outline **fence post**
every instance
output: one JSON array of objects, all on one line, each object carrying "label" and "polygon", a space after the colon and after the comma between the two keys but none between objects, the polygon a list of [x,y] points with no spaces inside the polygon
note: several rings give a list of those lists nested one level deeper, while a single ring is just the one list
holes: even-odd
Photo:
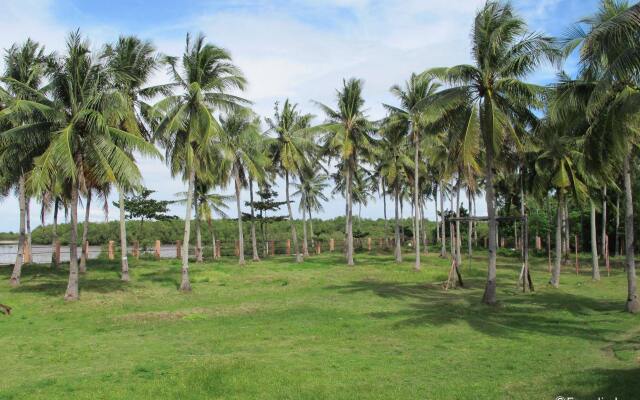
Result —
[{"label": "fence post", "polygon": [[110,260],[114,260],[114,242],[113,240],[109,240],[108,245],[108,259]]},{"label": "fence post", "polygon": [[321,254],[321,245],[319,241],[316,241],[315,245],[316,249],[316,254],[319,255]]},{"label": "fence post", "polygon": [[269,247],[270,253],[273,257],[275,254],[275,242],[276,241],[273,240],[269,241]]},{"label": "fence post", "polygon": [[372,250],[372,241],[371,237],[368,237],[367,239],[367,243],[368,251],[371,252]]},{"label": "fence post", "polygon": [[176,240],[176,259],[180,259],[181,258],[182,248],[182,241],[180,240]]},{"label": "fence post", "polygon": [[240,253],[239,248],[239,242],[237,239],[235,242],[235,256],[239,256]]},{"label": "fence post", "polygon": [[160,258],[161,243],[160,240],[156,240],[155,243],[155,256],[156,260],[159,260]]},{"label": "fence post", "polygon": [[60,240],[56,240],[55,245],[54,253],[54,257],[56,265],[58,265],[60,264],[61,256],[61,244]]},{"label": "fence post", "polygon": [[329,250],[330,252],[334,252],[335,250],[335,242],[333,238],[330,238],[329,243]]},{"label": "fence post", "polygon": [[216,257],[218,260],[221,256],[221,242],[220,240],[216,240]]},{"label": "fence post", "polygon": [[133,243],[133,256],[137,259],[139,259],[140,252],[139,249],[139,241],[137,240],[136,239]]},{"label": "fence post", "polygon": [[291,241],[292,240],[288,239],[286,241],[286,255],[291,255]]}]

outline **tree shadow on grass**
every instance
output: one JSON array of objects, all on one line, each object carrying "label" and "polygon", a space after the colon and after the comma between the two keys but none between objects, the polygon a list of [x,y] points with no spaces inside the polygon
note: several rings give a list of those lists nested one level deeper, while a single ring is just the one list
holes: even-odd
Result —
[{"label": "tree shadow on grass", "polygon": [[575,382],[571,386],[561,389],[557,396],[563,396],[564,398],[573,397],[577,399],[593,399],[612,400],[617,398],[618,400],[637,399],[640,392],[640,368],[631,368],[627,369],[591,369],[582,371],[578,374],[574,372],[569,373],[572,376],[562,376],[558,379],[562,382],[572,381]]},{"label": "tree shadow on grass", "polygon": [[520,294],[510,295],[502,293],[502,301],[498,306],[490,307],[480,304],[482,291],[478,289],[463,289],[444,291],[440,285],[390,282],[384,282],[373,280],[363,280],[344,285],[327,287],[328,290],[335,290],[346,295],[369,292],[383,298],[407,301],[406,308],[396,311],[384,311],[371,313],[370,317],[393,320],[399,326],[441,326],[465,321],[473,330],[492,336],[511,337],[523,334],[536,333],[554,336],[576,337],[592,340],[604,341],[607,335],[619,333],[615,330],[598,327],[603,322],[614,321],[616,315],[620,314],[624,304],[620,302],[608,302],[558,291],[554,292],[548,291],[524,295]]}]

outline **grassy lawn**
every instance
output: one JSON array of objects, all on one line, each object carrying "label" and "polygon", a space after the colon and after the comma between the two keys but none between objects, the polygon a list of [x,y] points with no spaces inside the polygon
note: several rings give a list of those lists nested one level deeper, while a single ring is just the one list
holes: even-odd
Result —
[{"label": "grassy lawn", "polygon": [[554,399],[559,395],[573,395],[580,399],[612,398],[633,399],[640,395],[640,319],[623,312],[627,281],[620,267],[597,283],[591,281],[586,257],[580,277],[568,265],[563,272],[560,289],[547,288],[546,260],[533,259],[534,293],[523,294],[514,287],[519,271],[517,258],[499,258],[499,306],[491,308],[480,305],[486,265],[482,254],[462,270],[467,288],[443,291],[449,263],[433,255],[425,258],[422,272],[412,272],[411,258],[397,266],[389,255],[358,255],[356,268],[346,267],[340,254],[311,257],[300,266],[282,257],[238,267],[233,259],[191,266],[193,294],[181,294],[176,290],[180,277],[178,261],[132,261],[132,283],[120,283],[117,262],[93,261],[81,282],[81,301],[68,304],[61,300],[66,286],[66,270],[55,271],[43,266],[26,266],[20,289],[8,288],[9,268],[0,268],[0,302],[13,306],[13,316],[0,316],[0,399],[154,399],[234,399],[257,398],[292,399],[436,399]]}]

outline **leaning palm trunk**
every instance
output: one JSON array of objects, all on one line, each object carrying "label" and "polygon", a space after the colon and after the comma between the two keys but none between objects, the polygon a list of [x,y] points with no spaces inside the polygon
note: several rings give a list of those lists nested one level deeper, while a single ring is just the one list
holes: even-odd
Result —
[{"label": "leaning palm trunk", "polygon": [[51,264],[56,267],[58,266],[58,257],[56,256],[57,244],[58,240],[57,227],[57,223],[59,208],[59,199],[56,197],[54,201],[53,221],[52,226],[52,253]]},{"label": "leaning palm trunk", "polygon": [[124,193],[122,187],[119,190],[119,216],[120,236],[121,258],[121,280],[126,282],[130,281],[127,251],[126,225],[125,218],[125,208]]},{"label": "leaning palm trunk", "polygon": [[440,210],[441,214],[440,225],[441,231],[440,238],[441,248],[440,253],[440,257],[445,257],[446,253],[446,228],[444,214],[444,197],[443,188],[441,184],[440,189],[439,197],[440,203]]},{"label": "leaning palm trunk", "polygon": [[635,313],[640,312],[640,301],[637,296],[637,281],[635,268],[634,251],[634,224],[633,207],[632,188],[630,170],[630,159],[631,155],[627,154],[624,160],[624,175],[625,197],[625,240],[628,288],[628,293],[626,305],[626,310],[631,313]]},{"label": "leaning palm trunk", "polygon": [[190,231],[190,227],[192,207],[192,203],[194,194],[195,174],[195,169],[192,167],[189,173],[187,195],[185,220],[182,251],[181,258],[182,258],[181,279],[181,284],[179,290],[185,292],[190,292],[192,289],[190,283],[188,271],[189,269],[189,253]]},{"label": "leaning palm trunk", "polygon": [[353,169],[349,166],[347,173],[347,232],[347,263],[350,267],[354,265],[354,251],[353,228],[353,216],[352,218],[353,210]]},{"label": "leaning palm trunk", "polygon": [[394,194],[395,196],[395,259],[397,263],[402,262],[402,253],[400,233],[399,220],[399,188],[396,182]]},{"label": "leaning palm trunk", "polygon": [[302,254],[300,253],[298,243],[297,233],[293,217],[292,209],[290,200],[289,187],[289,174],[288,170],[285,174],[285,183],[286,199],[289,217],[289,219],[294,249],[296,258],[296,262],[302,262],[303,260]]},{"label": "leaning palm trunk", "polygon": [[563,194],[562,189],[558,189],[558,201],[557,216],[555,246],[556,247],[554,264],[551,277],[550,284],[555,288],[559,287],[560,273],[561,265],[563,256],[563,252],[562,229],[564,218],[563,214],[564,210],[564,198]]},{"label": "leaning palm trunk", "polygon": [[68,301],[77,300],[79,296],[78,285],[78,263],[77,248],[78,212],[78,200],[79,194],[78,181],[73,184],[71,195],[71,225],[70,240],[69,244],[70,248],[70,263],[68,284],[64,299]]},{"label": "leaning palm trunk", "polygon": [[244,250],[244,243],[242,223],[242,216],[240,196],[241,183],[240,178],[239,172],[239,168],[236,168],[235,175],[235,188],[237,211],[238,215],[237,219],[238,223],[238,238],[239,260],[239,265],[245,265]]},{"label": "leaning palm trunk", "polygon": [[[493,164],[494,160],[493,147],[493,143],[485,142],[486,154],[485,172],[486,182],[486,189],[485,193],[487,208],[489,230],[488,235],[488,251],[489,255],[488,260],[487,280],[485,289],[482,300],[483,303],[491,305],[496,304],[496,255],[497,233],[497,224],[495,212],[495,199],[493,183]],[[491,106],[485,103],[485,114],[492,114]],[[489,129],[493,129],[492,125]],[[485,133],[485,140],[487,135]]]},{"label": "leaning palm trunk", "polygon": [[258,250],[256,235],[255,222],[254,202],[253,197],[253,183],[251,179],[249,180],[250,198],[251,222],[251,229],[252,251],[252,257],[253,261],[260,261]]},{"label": "leaning palm trunk", "polygon": [[600,274],[598,260],[597,238],[596,225],[596,214],[595,205],[592,199],[590,202],[590,225],[591,241],[592,263],[592,280],[600,280]]},{"label": "leaning palm trunk", "polygon": [[20,230],[16,258],[10,281],[10,285],[13,287],[19,286],[20,282],[22,267],[24,260],[24,253],[26,222],[26,209],[25,186],[25,178],[22,174],[19,179],[19,208]]},{"label": "leaning palm trunk", "polygon": [[419,188],[419,140],[418,131],[414,128],[414,143],[415,147],[414,158],[414,234],[415,256],[415,261],[414,270],[421,270],[420,253],[420,241],[419,237],[420,227],[420,223]]},{"label": "leaning palm trunk", "polygon": [[196,244],[195,252],[196,258],[196,263],[202,263],[203,261],[202,237],[201,230],[201,219],[198,196],[195,196],[194,200],[195,216]]},{"label": "leaning palm trunk", "polygon": [[81,273],[85,273],[86,269],[88,254],[88,248],[87,244],[88,236],[89,224],[90,212],[91,198],[92,200],[91,189],[87,192],[85,212],[85,217],[83,226],[82,241],[81,240],[82,245],[80,262],[79,271]]}]

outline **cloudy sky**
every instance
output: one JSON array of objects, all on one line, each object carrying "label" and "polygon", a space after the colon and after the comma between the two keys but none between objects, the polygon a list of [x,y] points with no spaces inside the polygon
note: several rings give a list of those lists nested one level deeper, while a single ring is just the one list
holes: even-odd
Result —
[{"label": "cloudy sky", "polygon": [[[186,32],[203,32],[210,42],[228,49],[248,79],[249,86],[244,96],[254,102],[254,110],[263,116],[271,115],[275,101],[287,98],[298,103],[304,111],[319,114],[311,99],[334,105],[335,92],[344,78],[357,77],[365,81],[364,92],[369,116],[375,119],[384,116],[381,104],[395,102],[388,92],[390,85],[402,82],[413,72],[419,72],[431,67],[469,62],[469,35],[474,14],[484,0],[275,0],[156,0],[152,2],[139,0],[3,0],[0,16],[0,48],[6,48],[15,42],[22,42],[29,36],[52,50],[63,51],[65,37],[69,31],[79,28],[91,41],[96,50],[121,35],[134,34],[153,41],[161,53],[181,55]],[[595,10],[598,0],[517,0],[512,3],[529,22],[532,29],[560,36],[570,24]],[[156,199],[173,199],[175,194],[184,190],[184,183],[172,178],[160,160],[139,160],[146,186],[156,191]],[[17,201],[11,197],[0,202],[0,231],[18,230]],[[332,217],[343,213],[345,200],[336,196],[325,208],[324,216]],[[363,216],[377,218],[383,215],[382,201],[374,201],[361,212]],[[533,82],[546,83],[552,80],[555,72],[546,66],[530,78]],[[92,220],[104,220],[102,205],[94,205],[91,211]],[[177,207],[171,212],[182,217],[185,211]],[[433,207],[430,203],[426,216],[433,218]],[[153,79],[159,82],[166,80],[163,73]],[[32,205],[33,215],[39,215],[38,205]],[[116,217],[116,210],[112,209],[110,218]]]}]

